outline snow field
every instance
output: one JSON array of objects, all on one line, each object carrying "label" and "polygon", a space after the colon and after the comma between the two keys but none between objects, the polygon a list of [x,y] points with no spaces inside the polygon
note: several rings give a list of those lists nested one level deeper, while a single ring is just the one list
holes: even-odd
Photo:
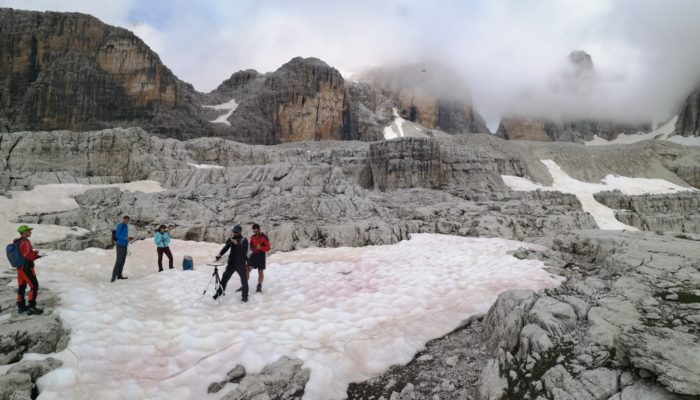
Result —
[{"label": "snow field", "polygon": [[700,137],[686,137],[678,135],[673,135],[678,117],[677,114],[669,121],[652,132],[636,134],[622,134],[611,141],[606,140],[595,135],[591,141],[584,142],[585,145],[589,145],[596,146],[601,145],[624,144],[629,144],[639,142],[645,140],[664,140],[669,141],[683,145],[696,146],[700,146]]},{"label": "snow field", "polygon": [[557,191],[576,195],[582,205],[583,210],[589,213],[594,218],[600,229],[607,230],[627,230],[636,231],[639,229],[622,223],[615,218],[615,210],[601,204],[594,198],[594,194],[605,191],[619,190],[626,195],[660,194],[697,189],[680,186],[661,179],[634,178],[611,175],[607,175],[600,183],[593,183],[585,182],[572,178],[565,172],[552,160],[540,160],[548,169],[554,183],[550,186],[544,186],[533,182],[525,178],[513,176],[503,175],[504,183],[513,190],[520,191],[532,191],[536,190]]},{"label": "snow field", "polygon": [[[213,287],[203,296],[213,270],[205,265],[222,248],[220,244],[172,240],[176,269],[157,273],[155,245],[149,239],[131,244],[124,272],[131,279],[109,283],[116,251],[91,248],[78,252],[51,251],[36,264],[39,281],[62,298],[57,311],[71,331],[71,339],[65,351],[50,355],[64,361],[63,366],[39,379],[40,399],[137,399],[213,399],[222,396],[205,394],[208,384],[222,379],[237,364],[243,364],[250,374],[285,355],[301,358],[312,372],[305,399],[342,399],[349,382],[362,380],[395,364],[408,362],[426,342],[449,332],[468,316],[486,311],[501,291],[516,288],[538,289],[558,285],[562,280],[544,271],[541,261],[519,260],[506,253],[528,244],[500,239],[466,238],[432,234],[415,234],[410,240],[391,245],[359,248],[309,249],[269,256],[263,294],[251,293],[249,303],[240,303],[237,274],[229,282],[228,293],[220,303],[211,299]],[[23,212],[69,209],[76,206],[71,197],[90,187],[78,185],[50,185],[15,194],[12,199],[0,198],[4,209],[3,235],[14,237],[17,224],[7,222]],[[161,190],[153,181],[118,186],[131,189]],[[180,267],[183,255],[194,257],[195,271],[182,271]],[[249,282],[254,291],[257,274],[253,271]],[[35,237],[48,227],[38,225]],[[47,357],[30,353],[25,359]]]}]

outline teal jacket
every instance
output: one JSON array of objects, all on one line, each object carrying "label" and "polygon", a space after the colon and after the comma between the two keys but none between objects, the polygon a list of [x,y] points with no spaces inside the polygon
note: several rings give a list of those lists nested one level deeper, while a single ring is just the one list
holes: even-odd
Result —
[{"label": "teal jacket", "polygon": [[168,232],[163,233],[157,232],[154,235],[154,241],[157,247],[160,248],[164,248],[169,246],[170,241],[170,237]]}]

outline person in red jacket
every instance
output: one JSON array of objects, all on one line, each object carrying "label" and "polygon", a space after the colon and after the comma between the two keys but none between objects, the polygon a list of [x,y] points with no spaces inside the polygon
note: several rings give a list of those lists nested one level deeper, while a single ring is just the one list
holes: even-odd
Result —
[{"label": "person in red jacket", "polygon": [[[18,277],[18,295],[17,299],[18,313],[26,313],[30,315],[43,313],[43,310],[36,307],[36,301],[39,288],[39,284],[34,269],[34,261],[40,258],[38,251],[34,250],[29,239],[33,228],[26,225],[22,225],[17,230],[21,238],[15,239],[13,243],[19,247],[20,254],[24,258],[25,262],[23,266],[17,269]],[[30,288],[29,299],[28,305],[25,304],[25,291],[28,284]]]},{"label": "person in red jacket", "polygon": [[266,268],[266,253],[270,251],[270,243],[268,237],[260,231],[260,227],[257,223],[252,225],[252,229],[254,233],[250,238],[249,242],[251,253],[248,265],[248,275],[252,267],[258,270],[258,282],[256,292],[262,293],[262,285],[264,278],[264,271]]}]

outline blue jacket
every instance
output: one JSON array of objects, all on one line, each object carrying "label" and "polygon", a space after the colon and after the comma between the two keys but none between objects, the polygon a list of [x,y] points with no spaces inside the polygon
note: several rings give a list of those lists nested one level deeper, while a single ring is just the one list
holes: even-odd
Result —
[{"label": "blue jacket", "polygon": [[154,241],[157,247],[160,248],[164,248],[169,246],[170,241],[170,237],[168,232],[162,233],[162,235],[159,231],[154,234]]},{"label": "blue jacket", "polygon": [[129,243],[128,238],[127,240],[128,234],[128,225],[123,223],[119,223],[117,226],[115,235],[116,237],[116,245],[124,247],[127,247]]}]

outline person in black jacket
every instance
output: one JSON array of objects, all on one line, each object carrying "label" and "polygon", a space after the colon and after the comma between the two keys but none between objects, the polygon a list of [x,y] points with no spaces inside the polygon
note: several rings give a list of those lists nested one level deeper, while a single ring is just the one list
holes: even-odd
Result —
[{"label": "person in black jacket", "polygon": [[221,287],[218,292],[213,296],[215,300],[224,293],[228,282],[234,272],[238,273],[241,283],[242,299],[243,303],[248,301],[248,290],[249,292],[247,277],[247,262],[248,240],[242,236],[242,229],[240,225],[235,225],[232,230],[232,237],[227,240],[225,246],[216,257],[218,261],[226,252],[230,250],[227,266],[222,278]]}]

